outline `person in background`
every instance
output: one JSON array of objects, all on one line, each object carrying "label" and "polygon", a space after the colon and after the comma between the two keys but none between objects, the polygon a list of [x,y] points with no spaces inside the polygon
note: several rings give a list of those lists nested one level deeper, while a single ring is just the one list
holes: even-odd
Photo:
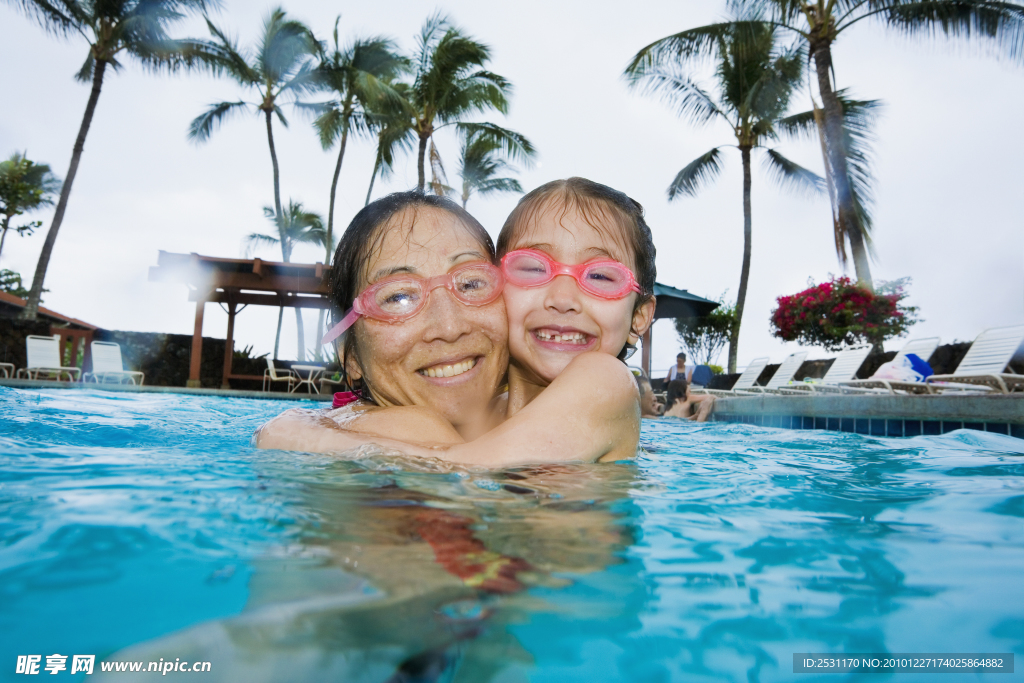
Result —
[{"label": "person in background", "polygon": [[692,394],[689,389],[689,383],[685,380],[680,378],[669,382],[663,416],[668,417],[674,417],[701,422],[707,421],[713,411],[715,398],[712,394]]},{"label": "person in background", "polygon": [[677,361],[676,365],[670,368],[668,375],[666,379],[666,385],[678,379],[682,379],[690,383],[693,370],[693,366],[686,363],[686,353],[680,352],[677,356]]},{"label": "person in background", "polygon": [[664,405],[657,400],[652,387],[648,379],[641,374],[636,374],[640,371],[635,371],[634,373],[640,395],[641,418],[654,418],[661,417],[664,410]]}]

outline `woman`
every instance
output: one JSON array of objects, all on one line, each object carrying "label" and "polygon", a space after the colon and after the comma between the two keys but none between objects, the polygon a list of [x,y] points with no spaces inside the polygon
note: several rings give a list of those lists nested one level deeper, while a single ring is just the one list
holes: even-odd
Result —
[{"label": "woman", "polygon": [[[607,354],[591,353],[578,357],[539,397],[506,421],[504,401],[496,398],[507,367],[508,328],[503,300],[490,294],[501,289],[500,273],[493,268],[494,247],[484,228],[460,207],[445,198],[400,192],[369,205],[355,217],[339,245],[332,274],[332,298],[340,310],[353,309],[341,353],[348,377],[358,386],[362,401],[330,411],[290,410],[263,426],[256,435],[259,447],[309,451],[340,451],[371,443],[410,454],[490,467],[572,460],[615,460],[634,455],[640,427],[636,386],[619,361]],[[354,304],[356,296],[401,274],[408,275],[409,288],[383,291],[373,300],[385,302],[386,314],[362,315]]]}]

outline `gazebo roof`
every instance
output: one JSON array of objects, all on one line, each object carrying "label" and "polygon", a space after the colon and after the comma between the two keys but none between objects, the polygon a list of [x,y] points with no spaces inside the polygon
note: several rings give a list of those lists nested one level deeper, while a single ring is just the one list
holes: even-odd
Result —
[{"label": "gazebo roof", "polygon": [[233,259],[159,251],[158,265],[149,269],[149,281],[180,282],[190,287],[189,300],[242,305],[246,304],[310,308],[328,308],[326,278],[331,268],[321,263],[310,264],[266,261],[259,259]]},{"label": "gazebo roof", "polygon": [[696,317],[706,315],[718,307],[719,303],[691,294],[687,290],[683,290],[659,283],[655,283],[653,292],[657,299],[654,319],[671,318]]}]

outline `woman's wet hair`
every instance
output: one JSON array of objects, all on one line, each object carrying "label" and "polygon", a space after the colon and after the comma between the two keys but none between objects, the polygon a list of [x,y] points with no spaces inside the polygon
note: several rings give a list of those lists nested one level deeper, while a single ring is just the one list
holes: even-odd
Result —
[{"label": "woman's wet hair", "polygon": [[677,401],[681,400],[685,401],[688,385],[686,379],[677,379],[668,383],[665,410],[669,410]]},{"label": "woman's wet hair", "polygon": [[[418,191],[406,191],[391,194],[368,204],[356,214],[341,237],[336,250],[327,284],[335,322],[339,320],[352,306],[355,299],[365,286],[369,262],[382,248],[386,234],[392,229],[403,229],[410,233],[416,221],[416,213],[421,209],[435,209],[449,213],[481,244],[493,262],[495,256],[495,247],[489,235],[480,223],[458,204],[444,197],[424,194]],[[353,350],[355,335],[354,326],[346,333],[341,354],[342,368],[345,368],[345,360]],[[411,220],[394,222],[395,217],[412,210]],[[362,397],[367,399],[355,387],[349,387]]]},{"label": "woman's wet hair", "polygon": [[[560,211],[559,222],[572,211],[576,211],[589,226],[623,246],[634,257],[632,267],[641,290],[634,305],[634,312],[652,298],[656,277],[656,250],[651,231],[645,220],[642,205],[624,193],[602,184],[580,177],[552,181],[540,186],[523,196],[506,220],[498,237],[497,254],[499,259],[509,252],[528,227],[537,220],[540,213],[546,210]],[[635,348],[628,345],[619,353],[619,359],[626,360]],[[617,230],[608,228],[606,217],[611,217]]]}]

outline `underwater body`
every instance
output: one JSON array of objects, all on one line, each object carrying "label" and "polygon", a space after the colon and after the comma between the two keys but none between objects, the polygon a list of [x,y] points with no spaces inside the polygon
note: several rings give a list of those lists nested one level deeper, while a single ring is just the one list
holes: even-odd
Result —
[{"label": "underwater body", "polygon": [[[412,460],[371,447],[336,456],[257,450],[249,444],[254,429],[292,404],[205,396],[0,388],[0,577],[1,679],[20,680],[14,665],[20,656],[41,655],[40,674],[51,654],[69,657],[61,676],[85,680],[87,673],[71,673],[73,655],[95,655],[95,676],[117,680],[151,679],[148,662],[210,662],[203,681],[736,681],[835,680],[836,674],[793,674],[793,653],[1024,653],[1024,441],[999,434],[962,430],[939,436],[896,438],[666,419],[644,421],[639,458],[629,463],[535,466],[487,472]],[[998,674],[949,673],[942,680],[1007,680]],[[104,662],[143,662],[142,672],[100,670]],[[912,674],[887,674],[887,680],[925,680]]]}]

